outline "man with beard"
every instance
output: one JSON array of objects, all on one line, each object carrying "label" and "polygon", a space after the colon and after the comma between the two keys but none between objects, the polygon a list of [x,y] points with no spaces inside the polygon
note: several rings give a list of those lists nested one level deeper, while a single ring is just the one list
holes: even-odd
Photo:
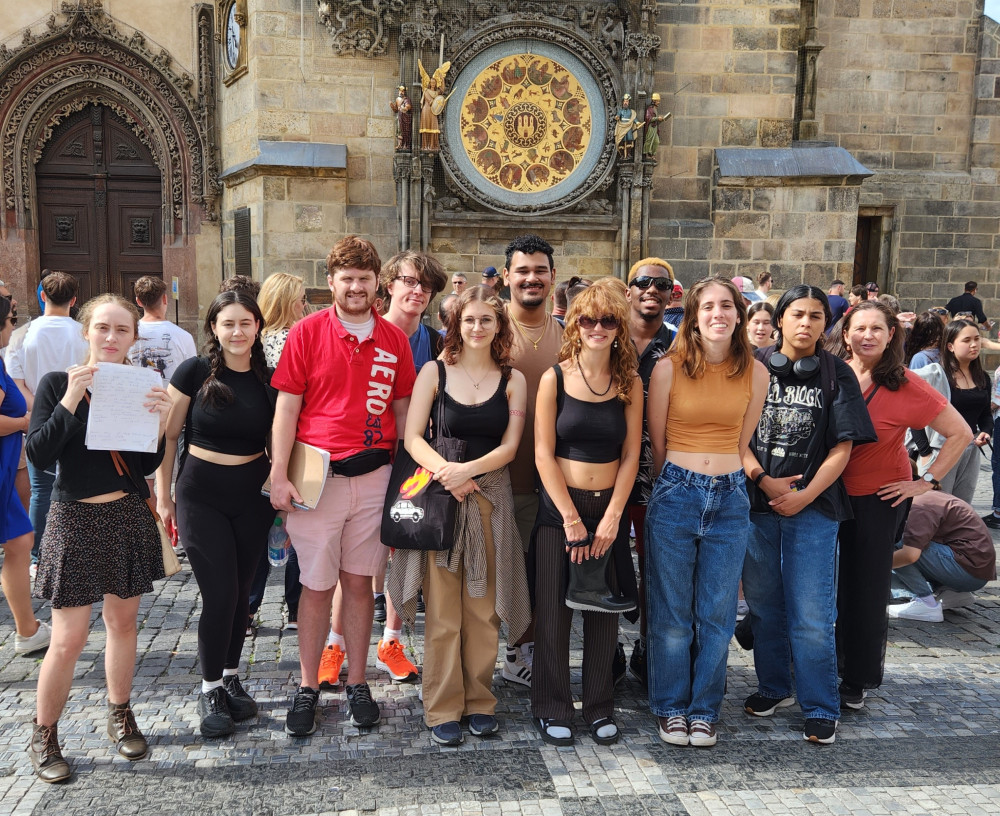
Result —
[{"label": "man with beard", "polygon": [[[274,508],[288,512],[286,527],[298,555],[303,588],[298,613],[301,681],[286,717],[285,731],[292,736],[308,736],[315,731],[319,686],[318,673],[335,587],[340,584],[344,601],[343,629],[348,665],[346,692],[351,725],[364,729],[378,724],[381,714],[364,679],[374,610],[371,578],[384,570],[388,551],[380,541],[381,512],[390,471],[390,460],[402,430],[416,373],[407,335],[373,311],[381,265],[375,246],[353,234],[336,242],[327,259],[328,284],[333,294],[333,306],[302,319],[292,327],[271,383],[278,391],[272,437],[271,498]],[[331,455],[329,472],[319,504],[310,512],[294,512],[293,503],[302,500],[288,478],[289,459],[295,440],[328,450]]]},{"label": "man with beard", "polygon": [[[546,303],[555,278],[552,246],[538,236],[524,235],[513,240],[506,249],[506,261],[502,276],[510,292],[508,311],[512,327],[512,365],[525,376],[527,387],[525,427],[516,456],[509,466],[516,521],[526,556],[538,507],[537,475],[535,468],[534,437],[534,412],[539,382],[543,373],[557,362],[563,330],[559,322],[546,312]],[[519,643],[508,645],[502,675],[505,680],[530,686],[534,631],[533,622]]]},{"label": "man with beard", "polygon": [[[629,319],[630,335],[638,354],[638,373],[642,381],[645,400],[648,396],[650,378],[655,364],[669,349],[677,334],[677,329],[664,321],[663,316],[673,293],[674,279],[671,264],[656,257],[639,260],[629,271],[627,298],[630,306]],[[630,658],[630,671],[643,685],[647,681],[646,658],[646,613],[644,578],[644,528],[646,508],[656,474],[652,473],[652,454],[646,421],[644,404],[644,410],[639,469],[628,507],[630,520],[634,528],[639,568],[639,596],[640,634]]]}]

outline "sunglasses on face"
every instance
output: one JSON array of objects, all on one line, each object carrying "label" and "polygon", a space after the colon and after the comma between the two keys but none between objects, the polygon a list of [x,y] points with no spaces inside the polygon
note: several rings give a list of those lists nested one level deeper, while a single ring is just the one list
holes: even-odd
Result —
[{"label": "sunglasses on face", "polygon": [[433,287],[429,284],[423,283],[422,284],[418,278],[410,276],[400,276],[395,279],[401,281],[406,288],[415,289],[418,287],[425,293],[432,293]]},{"label": "sunglasses on face", "polygon": [[609,331],[618,329],[619,323],[618,319],[612,315],[605,315],[597,319],[587,316],[580,315],[577,320],[578,325],[585,330],[592,330],[599,324],[604,329]]},{"label": "sunglasses on face", "polygon": [[645,290],[652,284],[656,289],[661,292],[673,289],[673,281],[669,278],[664,277],[638,276],[632,280],[630,285],[638,288],[641,290]]}]

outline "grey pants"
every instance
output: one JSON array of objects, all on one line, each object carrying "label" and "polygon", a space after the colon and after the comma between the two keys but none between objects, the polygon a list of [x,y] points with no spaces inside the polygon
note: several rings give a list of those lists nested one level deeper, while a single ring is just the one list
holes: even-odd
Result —
[{"label": "grey pants", "polygon": [[972,503],[979,475],[981,455],[979,447],[970,443],[955,466],[940,480],[942,491],[949,493],[970,504]]}]

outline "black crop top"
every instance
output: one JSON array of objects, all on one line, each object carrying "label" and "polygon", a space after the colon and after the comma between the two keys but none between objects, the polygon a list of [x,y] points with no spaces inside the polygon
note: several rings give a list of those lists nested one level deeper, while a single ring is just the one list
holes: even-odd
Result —
[{"label": "black crop top", "polygon": [[35,468],[45,470],[58,463],[58,470],[51,497],[53,501],[74,501],[120,490],[148,498],[149,494],[143,475],[154,471],[160,464],[165,450],[162,436],[156,453],[121,452],[131,476],[118,474],[109,451],[88,450],[85,441],[90,405],[82,399],[72,415],[60,402],[67,390],[68,376],[66,372],[52,372],[45,375],[39,383],[35,398],[26,445],[26,455]]},{"label": "black crop top", "polygon": [[616,397],[597,403],[577,399],[565,393],[562,368],[557,364],[554,368],[557,382],[557,409],[555,455],[560,458],[595,464],[612,462],[620,459],[627,432],[624,404]]},{"label": "black crop top", "polygon": [[468,405],[458,402],[445,392],[444,397],[444,414],[448,435],[466,441],[467,445],[465,461],[472,461],[489,453],[499,445],[506,430],[509,420],[509,409],[506,391],[507,379],[501,377],[497,390],[487,401],[473,405]]},{"label": "black crop top", "polygon": [[185,442],[210,451],[233,455],[250,455],[263,452],[273,420],[276,394],[269,384],[262,384],[252,371],[238,372],[224,367],[217,378],[233,390],[235,398],[231,403],[220,408],[204,404],[199,392],[210,372],[210,365],[206,356],[187,359],[178,366],[171,379],[171,385],[191,399],[186,422]]}]

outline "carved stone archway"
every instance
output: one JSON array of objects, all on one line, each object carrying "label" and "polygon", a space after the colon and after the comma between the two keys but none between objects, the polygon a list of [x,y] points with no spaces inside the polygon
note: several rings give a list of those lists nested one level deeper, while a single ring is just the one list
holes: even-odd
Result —
[{"label": "carved stone archway", "polygon": [[[151,44],[142,33],[113,20],[98,0],[63,2],[60,15],[50,15],[42,32],[26,29],[18,46],[0,45],[0,232],[0,261],[26,270],[26,289],[38,275],[34,169],[54,128],[73,113],[90,104],[104,105],[115,111],[149,149],[163,177],[163,235],[183,245],[188,234],[200,232],[202,221],[215,221],[220,190],[215,125],[214,58],[214,12],[210,3],[195,7],[198,63],[195,77],[173,68],[170,53]],[[193,275],[193,257],[178,263]]]}]

